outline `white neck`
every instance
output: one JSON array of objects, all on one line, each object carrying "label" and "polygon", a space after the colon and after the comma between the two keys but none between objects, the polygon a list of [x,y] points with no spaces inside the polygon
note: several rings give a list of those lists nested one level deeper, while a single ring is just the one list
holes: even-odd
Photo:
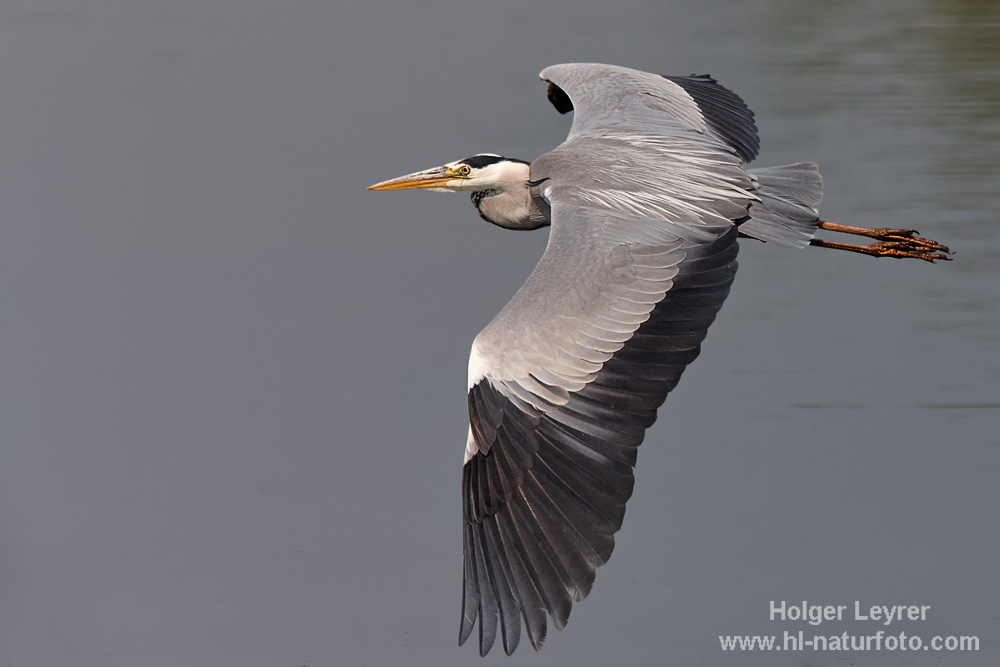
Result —
[{"label": "white neck", "polygon": [[472,180],[474,187],[472,199],[482,217],[492,223],[506,228],[519,229],[534,229],[549,224],[549,217],[539,209],[532,196],[529,184],[530,174],[529,165],[518,162],[503,162],[483,167],[481,174]]}]

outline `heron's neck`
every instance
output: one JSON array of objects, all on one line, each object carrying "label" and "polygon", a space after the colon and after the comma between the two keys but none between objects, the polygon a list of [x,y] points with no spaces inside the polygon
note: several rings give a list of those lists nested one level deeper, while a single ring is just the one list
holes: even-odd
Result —
[{"label": "heron's neck", "polygon": [[472,192],[471,198],[481,217],[487,221],[502,227],[512,229],[535,229],[549,224],[549,216],[535,203],[529,184],[529,165],[515,162],[507,162],[503,171],[496,179],[490,189]]}]

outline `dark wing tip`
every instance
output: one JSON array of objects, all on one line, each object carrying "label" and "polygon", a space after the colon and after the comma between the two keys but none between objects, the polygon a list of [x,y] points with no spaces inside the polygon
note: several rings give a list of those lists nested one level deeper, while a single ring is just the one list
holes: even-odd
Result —
[{"label": "dark wing tip", "polygon": [[746,162],[750,162],[757,157],[759,150],[759,137],[753,114],[740,96],[720,84],[708,74],[677,77],[661,75],[666,79],[678,85],[691,96],[703,114],[706,123],[722,137],[740,156]]}]

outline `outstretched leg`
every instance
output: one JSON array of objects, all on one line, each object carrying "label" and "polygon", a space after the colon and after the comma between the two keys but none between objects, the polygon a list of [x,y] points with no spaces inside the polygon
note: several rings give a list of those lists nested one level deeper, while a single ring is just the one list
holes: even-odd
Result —
[{"label": "outstretched leg", "polygon": [[821,221],[816,224],[819,229],[876,238],[877,242],[867,245],[857,245],[814,239],[810,241],[810,245],[861,253],[877,257],[913,258],[922,259],[933,263],[937,260],[950,260],[947,254],[953,254],[949,248],[934,241],[917,236],[915,230],[907,230],[884,228],[871,229]]}]

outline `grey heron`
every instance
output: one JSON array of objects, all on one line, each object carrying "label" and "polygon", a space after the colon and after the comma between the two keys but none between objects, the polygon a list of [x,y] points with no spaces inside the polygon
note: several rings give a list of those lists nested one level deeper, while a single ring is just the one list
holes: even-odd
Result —
[{"label": "grey heron", "polygon": [[[486,656],[499,632],[508,656],[517,647],[523,626],[532,648],[541,649],[549,621],[562,630],[573,605],[591,592],[596,568],[608,561],[632,490],[637,450],[665,398],[700,351],[700,345],[729,292],[737,267],[738,236],[799,249],[810,245],[896,258],[947,259],[948,248],[908,230],[859,228],[820,221],[815,207],[822,198],[822,180],[816,164],[804,163],[749,170],[744,165],[758,156],[759,140],[753,114],[741,98],[708,76],[665,76],[601,64],[563,64],[541,71],[549,99],[560,113],[575,112],[566,142],[530,163],[486,153],[372,185],[372,191],[414,188],[468,192],[481,217],[504,228],[531,229],[552,225],[546,250],[521,289],[473,342],[468,373],[469,428],[462,473],[464,572],[459,644],[466,642],[478,620],[480,654]],[[819,228],[876,238],[870,246],[814,239]]]}]

